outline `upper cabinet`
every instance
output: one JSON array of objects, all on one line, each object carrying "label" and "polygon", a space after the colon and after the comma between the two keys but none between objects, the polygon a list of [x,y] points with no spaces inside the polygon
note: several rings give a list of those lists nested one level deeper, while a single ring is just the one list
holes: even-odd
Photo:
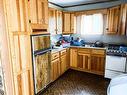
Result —
[{"label": "upper cabinet", "polygon": [[62,11],[57,10],[56,12],[57,22],[57,34],[62,34]]},{"label": "upper cabinet", "polygon": [[63,34],[70,34],[74,33],[74,14],[73,13],[65,12],[63,14]]},{"label": "upper cabinet", "polygon": [[62,12],[58,10],[52,9],[54,8],[49,8],[49,32],[53,35],[58,34],[62,34]]},{"label": "upper cabinet", "polygon": [[29,26],[28,15],[28,11],[27,7],[28,5],[27,0],[13,0],[13,2],[12,4],[12,0],[4,0],[5,12],[6,12],[5,16],[6,14],[7,26],[10,32],[28,32],[29,30]]},{"label": "upper cabinet", "polygon": [[47,29],[48,27],[48,1],[46,0],[29,0],[28,3],[29,1],[28,5],[29,3],[29,22],[31,23],[31,27],[36,29],[37,28]]},{"label": "upper cabinet", "polygon": [[111,8],[108,9],[107,16],[107,27],[106,34],[113,35],[126,35],[126,30],[127,16],[127,4],[122,4],[122,5]]},{"label": "upper cabinet", "polygon": [[113,34],[118,34],[119,18],[120,18],[120,6],[116,6],[118,7],[109,8],[108,10],[107,17],[107,29],[106,34],[110,34],[115,35]]},{"label": "upper cabinet", "polygon": [[120,24],[119,29],[120,33],[118,34],[122,35],[126,35],[127,33],[126,29],[127,19],[127,4],[122,4],[121,7],[121,11]]},{"label": "upper cabinet", "polygon": [[51,34],[51,35],[55,35],[56,33],[56,10],[52,9],[53,8],[49,8],[49,24],[48,29]]}]

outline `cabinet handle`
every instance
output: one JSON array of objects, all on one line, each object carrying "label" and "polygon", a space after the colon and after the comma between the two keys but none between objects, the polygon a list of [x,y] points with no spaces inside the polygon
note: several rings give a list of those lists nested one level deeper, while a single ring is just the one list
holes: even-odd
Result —
[{"label": "cabinet handle", "polygon": [[29,23],[31,23],[31,20],[29,20]]}]

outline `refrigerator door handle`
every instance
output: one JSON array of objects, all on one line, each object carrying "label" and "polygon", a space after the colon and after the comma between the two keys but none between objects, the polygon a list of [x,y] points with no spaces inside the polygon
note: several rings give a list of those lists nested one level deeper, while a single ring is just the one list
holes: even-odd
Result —
[{"label": "refrigerator door handle", "polygon": [[42,55],[48,52],[51,52],[51,49],[48,49],[48,50],[36,52],[34,52],[34,56],[41,55]]}]

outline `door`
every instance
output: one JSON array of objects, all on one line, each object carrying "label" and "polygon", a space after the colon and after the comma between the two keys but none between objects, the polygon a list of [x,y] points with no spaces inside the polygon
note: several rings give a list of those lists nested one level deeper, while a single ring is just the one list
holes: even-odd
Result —
[{"label": "door", "polygon": [[78,53],[78,68],[80,68],[86,70],[90,70],[91,68],[91,63],[90,54]]},{"label": "door", "polygon": [[37,35],[35,36],[31,36],[32,38],[32,45],[33,51],[39,51],[43,50],[50,49],[50,35]]},{"label": "door", "polygon": [[126,61],[126,57],[112,56],[106,56],[106,69],[111,70],[123,72],[125,72]]},{"label": "door", "polygon": [[71,29],[71,21],[70,23],[71,19],[70,21],[71,17],[70,13],[64,13],[63,16],[64,20],[63,24],[64,22],[63,29],[63,34],[67,34],[70,33]]},{"label": "door", "polygon": [[105,57],[101,55],[91,55],[91,71],[93,71],[97,72],[101,74],[104,74],[105,66]]},{"label": "door", "polygon": [[61,57],[61,74],[62,74],[66,71],[67,67],[66,62],[67,64],[67,60],[66,56],[67,58],[66,54],[62,56]]},{"label": "door", "polygon": [[48,1],[46,0],[37,0],[37,20],[39,24],[44,24],[48,25]]},{"label": "door", "polygon": [[109,8],[108,10],[107,17],[107,32],[105,33],[113,35],[116,34],[114,35],[118,34],[119,18],[120,18],[120,6],[116,6],[118,7]]},{"label": "door", "polygon": [[77,67],[77,49],[70,49],[70,66],[73,67]]},{"label": "door", "polygon": [[56,12],[57,20],[57,34],[62,34],[62,12],[57,10]]},{"label": "door", "polygon": [[34,59],[35,59],[33,65],[34,75],[35,93],[36,94],[46,87],[50,82],[50,70],[49,72],[50,68],[50,51],[48,52],[46,52],[42,54],[35,56]]},{"label": "door", "polygon": [[69,32],[74,33],[74,27],[77,27],[75,26],[74,26],[75,20],[74,15],[75,14],[71,13],[71,24],[70,28],[71,26],[71,31]]},{"label": "door", "polygon": [[56,23],[56,19],[57,21],[56,16],[56,10],[49,8],[49,32],[53,35],[57,34],[56,33],[56,26],[57,28]]},{"label": "door", "polygon": [[51,64],[51,69],[52,73],[51,71],[52,76],[51,74],[52,80],[52,81],[56,80],[60,75],[60,59],[58,58],[54,60],[51,62],[52,66]]}]

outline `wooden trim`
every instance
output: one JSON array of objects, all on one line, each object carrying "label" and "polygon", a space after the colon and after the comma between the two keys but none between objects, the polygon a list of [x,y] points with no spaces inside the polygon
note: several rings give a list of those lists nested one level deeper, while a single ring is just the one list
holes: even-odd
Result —
[{"label": "wooden trim", "polygon": [[25,32],[26,30],[27,32],[26,28],[27,30],[27,22],[26,24],[27,20],[26,18],[26,14],[25,10],[26,12],[25,0],[22,0],[22,3],[23,13],[24,25]]},{"label": "wooden trim", "polygon": [[17,12],[18,22],[19,26],[19,30],[21,30],[21,19],[20,21],[21,16],[20,11],[20,7],[19,0],[16,0]]},{"label": "wooden trim", "polygon": [[47,29],[48,28],[48,24],[43,25],[41,24],[37,24],[31,23],[30,25],[32,29]]},{"label": "wooden trim", "polygon": [[20,46],[21,48],[20,43],[20,37],[18,35],[18,42],[19,50],[18,48],[19,52],[19,60],[20,64],[19,62],[20,66],[21,67],[19,67],[22,72],[22,63],[21,54],[21,50]]},{"label": "wooden trim", "polygon": [[70,67],[70,69],[71,69],[84,72],[95,74],[99,75],[104,76],[104,73],[99,72],[97,71],[93,71],[85,70],[80,68],[74,67]]},{"label": "wooden trim", "polygon": [[20,31],[11,32],[14,34],[12,35],[28,35],[30,33],[28,32]]},{"label": "wooden trim", "polygon": [[77,12],[75,12],[75,16],[82,15],[84,14],[89,15],[97,13],[107,14],[108,10],[106,9],[99,9],[95,10],[96,9],[92,10],[89,10]]},{"label": "wooden trim", "polygon": [[19,75],[17,76],[18,86],[18,94],[21,95],[22,95],[22,81],[21,77],[22,79],[21,75]]}]

